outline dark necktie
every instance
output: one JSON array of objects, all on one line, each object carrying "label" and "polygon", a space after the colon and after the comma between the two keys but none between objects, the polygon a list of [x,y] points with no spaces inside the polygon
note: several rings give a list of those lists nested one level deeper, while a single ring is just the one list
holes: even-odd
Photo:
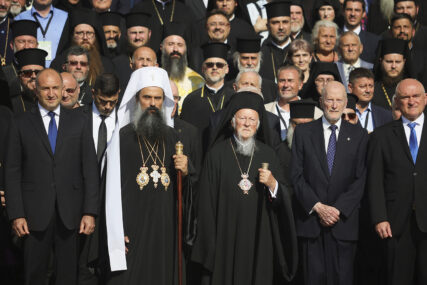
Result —
[{"label": "dark necktie", "polygon": [[100,125],[99,128],[98,137],[97,154],[98,162],[101,160],[107,144],[107,128],[105,122],[106,116],[102,115],[100,115],[101,120],[102,120]]},{"label": "dark necktie", "polygon": [[329,140],[327,151],[327,159],[329,172],[331,175],[334,162],[334,160],[336,149],[336,133],[337,127],[336,125],[332,125],[329,127],[331,130],[331,134]]},{"label": "dark necktie", "polygon": [[52,153],[55,153],[56,142],[57,136],[57,127],[55,117],[55,113],[49,110],[48,115],[51,117],[48,129],[48,137],[51,147]]},{"label": "dark necktie", "polygon": [[409,142],[409,146],[411,154],[414,163],[415,165],[417,157],[418,149],[418,145],[417,138],[415,130],[415,126],[418,124],[414,122],[408,124],[408,127],[411,129]]}]

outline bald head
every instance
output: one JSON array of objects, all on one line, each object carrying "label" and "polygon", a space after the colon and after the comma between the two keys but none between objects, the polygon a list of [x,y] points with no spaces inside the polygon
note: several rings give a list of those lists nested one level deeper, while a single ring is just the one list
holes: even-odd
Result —
[{"label": "bald head", "polygon": [[425,89],[421,83],[417,80],[413,79],[405,79],[398,84],[396,88],[396,103],[397,107],[401,112],[404,117],[411,121],[415,120],[423,113],[426,103],[427,103]]},{"label": "bald head", "polygon": [[77,81],[73,76],[71,73],[65,72],[61,72],[61,76],[63,80],[63,87],[61,105],[66,108],[70,109],[75,108],[79,106],[78,100],[80,91],[80,87]]},{"label": "bald head", "polygon": [[329,123],[334,124],[339,121],[344,110],[347,104],[347,95],[346,90],[343,84],[337,81],[330,81],[325,87],[322,91],[322,96],[320,102],[322,106],[324,113],[325,118]]},{"label": "bald head", "polygon": [[49,111],[54,111],[59,105],[62,98],[62,91],[63,85],[61,76],[56,70],[49,68],[50,69],[45,69],[39,73],[36,79],[36,94],[39,102],[42,107]]},{"label": "bald head", "polygon": [[234,86],[235,91],[242,89],[240,88],[251,86],[259,90],[257,93],[261,92],[262,80],[261,76],[256,72],[254,71],[242,71],[237,75]]},{"label": "bald head", "polygon": [[143,67],[152,66],[158,66],[157,62],[157,58],[156,54],[151,48],[143,46],[136,49],[133,54],[132,58],[131,67],[132,70],[136,70]]}]

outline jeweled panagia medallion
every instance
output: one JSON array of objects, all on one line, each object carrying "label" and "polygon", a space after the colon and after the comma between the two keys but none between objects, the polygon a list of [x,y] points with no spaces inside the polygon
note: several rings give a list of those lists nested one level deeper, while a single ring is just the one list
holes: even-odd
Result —
[{"label": "jeweled panagia medallion", "polygon": [[139,172],[136,178],[136,181],[140,188],[141,191],[145,185],[146,186],[149,182],[149,175],[147,173],[148,167],[143,166],[143,167],[140,168],[140,174]]},{"label": "jeweled panagia medallion", "polygon": [[162,185],[165,187],[165,191],[167,191],[168,186],[170,185],[170,178],[168,174],[166,173],[166,169],[165,167],[161,167],[161,179],[160,177]]},{"label": "jeweled panagia medallion", "polygon": [[253,185],[248,178],[249,176],[248,174],[244,173],[241,175],[242,179],[240,181],[238,185],[243,192],[244,194],[248,194],[248,193],[252,186]]},{"label": "jeweled panagia medallion", "polygon": [[153,179],[154,187],[157,188],[158,183],[159,179],[161,176],[159,172],[157,171],[159,168],[159,166],[155,164],[151,166],[153,170],[150,175]]}]

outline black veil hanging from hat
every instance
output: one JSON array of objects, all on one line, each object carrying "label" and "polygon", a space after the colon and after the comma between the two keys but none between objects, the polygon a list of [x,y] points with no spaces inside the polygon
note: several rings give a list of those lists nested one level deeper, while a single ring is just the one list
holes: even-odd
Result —
[{"label": "black veil hanging from hat", "polygon": [[220,113],[221,117],[218,124],[213,131],[213,135],[210,140],[208,149],[210,149],[217,143],[231,137],[234,131],[231,125],[231,121],[237,111],[241,109],[251,109],[258,112],[260,124],[256,134],[256,138],[269,146],[274,147],[273,143],[271,141],[270,130],[263,99],[260,95],[249,91],[242,92],[238,92],[233,95],[228,103]]}]

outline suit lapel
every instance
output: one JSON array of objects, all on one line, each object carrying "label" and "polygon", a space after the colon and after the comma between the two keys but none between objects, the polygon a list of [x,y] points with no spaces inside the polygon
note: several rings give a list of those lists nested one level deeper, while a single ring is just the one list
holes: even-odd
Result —
[{"label": "suit lapel", "polygon": [[413,163],[412,155],[411,155],[408,143],[404,130],[403,124],[401,118],[400,120],[394,121],[394,126],[393,130],[395,134],[400,142],[409,160]]},{"label": "suit lapel", "polygon": [[30,111],[33,117],[33,120],[31,120],[32,123],[39,134],[39,136],[41,139],[43,144],[47,150],[50,155],[53,156],[53,155],[46,130],[39,110],[38,107],[34,107]]},{"label": "suit lapel", "polygon": [[56,143],[55,156],[60,151],[62,146],[64,142],[64,136],[66,132],[70,129],[69,114],[69,110],[68,110],[64,108],[60,107],[60,113],[58,127],[57,139]]},{"label": "suit lapel", "polygon": [[315,152],[319,160],[320,165],[324,172],[325,176],[329,179],[329,173],[325,149],[324,135],[323,130],[322,119],[318,119],[316,124],[317,124],[314,128],[313,133],[311,137],[312,141],[312,144],[315,150]]},{"label": "suit lapel", "polygon": [[424,156],[427,151],[427,129],[425,121],[424,119],[424,122],[421,137],[418,151],[417,155],[417,162],[421,161],[418,158],[424,157]]},{"label": "suit lapel", "polygon": [[334,159],[334,165],[333,167],[331,177],[340,167],[345,167],[346,163],[346,152],[348,144],[352,142],[352,140],[351,136],[349,132],[348,124],[346,121],[342,120],[341,125],[341,127],[339,131],[337,143],[336,147],[336,151]]}]

